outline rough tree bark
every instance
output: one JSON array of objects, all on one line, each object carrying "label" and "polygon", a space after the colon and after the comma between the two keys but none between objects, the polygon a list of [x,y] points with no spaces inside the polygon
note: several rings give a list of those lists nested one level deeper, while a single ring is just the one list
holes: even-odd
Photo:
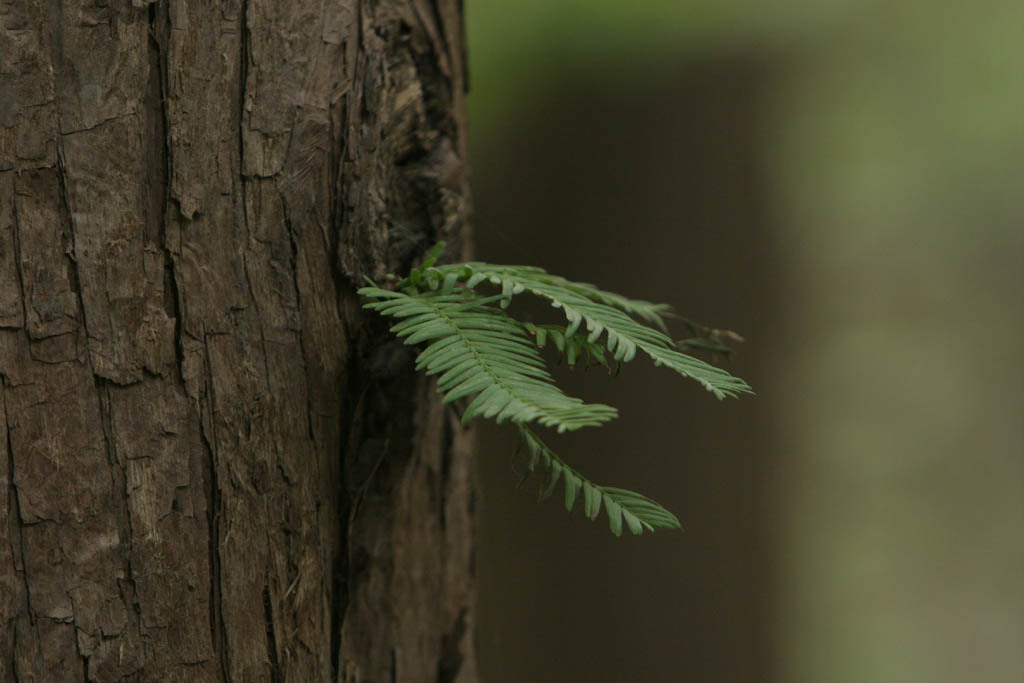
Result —
[{"label": "rough tree bark", "polygon": [[464,66],[460,0],[0,0],[0,639],[0,681],[472,681],[476,678],[473,654],[472,472],[466,435],[410,366],[408,352],[386,340],[385,324],[361,312],[354,290],[363,277],[404,270],[437,238],[464,252],[468,209],[463,116]]}]

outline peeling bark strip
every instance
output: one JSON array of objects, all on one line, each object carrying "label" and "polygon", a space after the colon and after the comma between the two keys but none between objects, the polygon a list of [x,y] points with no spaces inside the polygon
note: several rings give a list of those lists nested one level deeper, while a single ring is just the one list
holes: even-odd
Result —
[{"label": "peeling bark strip", "polygon": [[459,0],[156,0],[20,0],[0,7],[0,681],[473,681],[472,474],[468,437],[409,365],[385,360],[407,353],[386,340],[381,322],[363,316],[353,289],[363,276],[402,270],[439,238],[466,249],[468,202],[463,98],[465,69]]}]

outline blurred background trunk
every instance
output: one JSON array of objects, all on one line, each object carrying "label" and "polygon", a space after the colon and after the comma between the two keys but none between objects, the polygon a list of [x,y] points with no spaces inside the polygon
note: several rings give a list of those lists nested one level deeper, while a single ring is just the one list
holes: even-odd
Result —
[{"label": "blurred background trunk", "polygon": [[470,99],[477,257],[488,261],[530,263],[637,297],[670,302],[682,316],[742,333],[747,340],[725,367],[750,382],[758,396],[721,402],[638,361],[611,380],[601,372],[567,373],[574,393],[620,406],[620,420],[555,441],[559,454],[596,480],[645,492],[680,515],[683,531],[619,540],[554,502],[536,505],[535,481],[516,489],[525,472],[503,430],[482,430],[481,459],[485,494],[480,537],[481,669],[489,683],[720,681],[798,683],[946,683],[1024,681],[1024,365],[1018,361],[1024,314],[1019,295],[1024,264],[1024,127],[1024,47],[1018,36],[1024,10],[1017,1],[881,3],[870,0],[768,4],[752,1],[474,0],[468,11],[473,87]]},{"label": "blurred background trunk", "polygon": [[[489,681],[762,681],[771,667],[772,617],[776,562],[771,550],[778,521],[766,484],[776,466],[778,437],[766,401],[750,396],[719,402],[701,388],[638,360],[613,378],[600,371],[563,373],[570,393],[619,406],[622,417],[599,430],[582,430],[560,440],[560,453],[594,480],[644,492],[678,514],[685,530],[615,540],[603,524],[567,516],[557,503],[540,506],[515,486],[521,475],[501,430],[482,429],[481,452],[496,455],[480,460],[487,492],[481,539],[482,653],[485,662],[501,661],[500,670],[486,669]],[[764,386],[772,338],[782,333],[785,318],[777,308],[781,274],[773,254],[757,128],[773,76],[769,65],[740,56],[686,65],[613,91],[586,76],[542,94],[535,109],[508,126],[475,161],[474,187],[480,225],[476,246],[481,256],[543,265],[551,271],[645,300],[670,301],[677,313],[701,323],[738,330],[751,341],[726,368],[758,388]],[[512,662],[496,651],[530,653]],[[686,337],[684,326],[669,321],[676,338]]]},{"label": "blurred background trunk", "polygon": [[223,2],[22,2],[0,6],[0,447],[0,680],[474,681],[473,476],[468,437],[425,381],[412,374],[409,351],[387,339],[385,322],[362,312],[354,291],[364,277],[406,270],[435,240],[448,240],[451,259],[468,251],[462,23],[459,2]]}]

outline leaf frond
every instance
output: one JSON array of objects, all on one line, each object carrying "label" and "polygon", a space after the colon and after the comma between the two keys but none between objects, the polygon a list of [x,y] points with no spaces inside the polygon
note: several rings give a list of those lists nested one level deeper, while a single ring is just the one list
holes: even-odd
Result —
[{"label": "leaf frond", "polygon": [[624,524],[634,535],[641,534],[644,529],[652,532],[658,529],[681,528],[678,518],[653,500],[641,494],[624,489],[596,485],[570,466],[556,454],[528,427],[520,424],[516,426],[529,455],[528,468],[533,472],[539,463],[550,474],[541,497],[549,497],[561,479],[565,492],[565,504],[567,511],[571,512],[582,492],[584,511],[587,517],[593,520],[599,515],[603,505],[613,534],[621,536]]},{"label": "leaf frond", "polygon": [[[523,325],[490,304],[500,300],[501,295],[486,297],[463,287],[456,289],[392,291],[366,286],[358,292],[369,301],[363,306],[399,320],[390,330],[407,344],[427,344],[417,357],[416,368],[430,375],[439,375],[438,386],[446,402],[473,396],[463,415],[463,423],[479,416],[493,419],[497,422],[510,421],[519,423],[534,422],[563,431],[598,425],[617,416],[616,408],[601,404],[589,404],[563,393],[554,383]],[[422,274],[422,282],[429,282],[438,277],[437,269],[427,268]]]},{"label": "leaf frond", "polygon": [[564,335],[571,336],[584,327],[588,341],[593,342],[604,336],[606,348],[617,362],[629,362],[634,358],[638,349],[651,358],[655,364],[668,367],[685,377],[695,380],[720,399],[753,392],[747,383],[724,370],[676,350],[673,341],[662,331],[643,324],[628,315],[633,314],[646,320],[657,319],[668,308],[662,305],[633,300],[600,290],[588,284],[571,282],[535,267],[513,266],[499,266],[477,262],[428,269],[436,272],[438,280],[453,276],[471,289],[485,281],[501,287],[503,307],[514,294],[528,292],[545,299],[554,307],[562,309],[568,322]]},{"label": "leaf frond", "polygon": [[[542,497],[549,497],[562,482],[566,508],[571,512],[580,499],[587,517],[594,520],[604,508],[612,532],[619,537],[624,527],[635,533],[680,527],[678,518],[655,501],[629,490],[595,484],[563,461],[527,426],[532,422],[563,432],[602,424],[618,415],[616,409],[602,404],[590,404],[561,392],[546,369],[540,353],[548,341],[571,366],[582,359],[588,367],[593,360],[616,371],[640,352],[650,357],[656,366],[665,366],[699,383],[719,398],[753,392],[745,382],[718,368],[681,352],[680,348],[729,354],[727,343],[744,341],[734,331],[714,329],[684,320],[692,336],[676,344],[667,335],[663,318],[674,317],[667,305],[634,300],[527,266],[500,266],[477,262],[436,266],[444,244],[439,242],[407,277],[389,276],[385,288],[371,281],[358,292],[365,300],[364,307],[396,319],[390,330],[407,345],[422,345],[415,368],[435,377],[446,404],[465,398],[464,423],[476,417],[513,422],[529,455],[528,470],[542,469]],[[505,312],[513,297],[525,293],[542,298],[565,315],[566,325],[549,325],[518,321]],[[494,294],[477,293],[476,288],[485,283],[493,287]]]}]

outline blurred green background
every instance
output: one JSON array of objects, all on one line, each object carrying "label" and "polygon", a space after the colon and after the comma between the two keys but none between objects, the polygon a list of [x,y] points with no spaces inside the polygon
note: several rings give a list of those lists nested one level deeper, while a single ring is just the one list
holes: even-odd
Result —
[{"label": "blurred green background", "polygon": [[727,367],[752,383],[759,396],[721,402],[675,376],[635,363],[614,381],[596,370],[566,375],[572,392],[621,407],[619,421],[553,441],[562,455],[594,480],[646,492],[680,515],[684,531],[621,539],[554,502],[536,504],[536,482],[525,483],[510,430],[485,429],[479,451],[484,487],[479,553],[481,667],[488,683],[734,681],[797,683],[1011,683],[1024,681],[1024,375],[1020,355],[1024,316],[1024,4],[1009,0],[898,3],[861,0],[696,3],[685,0],[467,0],[471,77],[470,111],[477,256],[482,260],[533,264],[639,298],[668,301],[685,317],[740,331],[748,340]]}]

